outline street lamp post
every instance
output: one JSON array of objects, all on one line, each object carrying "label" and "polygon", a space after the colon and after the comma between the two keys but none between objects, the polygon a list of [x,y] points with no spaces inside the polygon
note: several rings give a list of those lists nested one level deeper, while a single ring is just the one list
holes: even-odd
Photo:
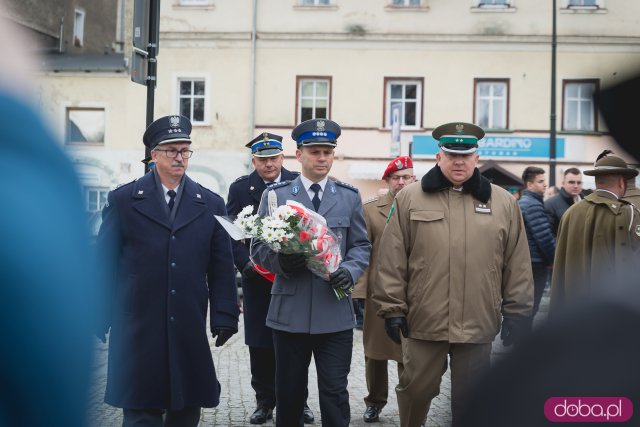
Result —
[{"label": "street lamp post", "polygon": [[552,0],[552,38],[551,77],[551,99],[550,122],[550,135],[549,158],[549,185],[554,187],[556,179],[556,48],[557,44],[556,39],[556,0]]}]

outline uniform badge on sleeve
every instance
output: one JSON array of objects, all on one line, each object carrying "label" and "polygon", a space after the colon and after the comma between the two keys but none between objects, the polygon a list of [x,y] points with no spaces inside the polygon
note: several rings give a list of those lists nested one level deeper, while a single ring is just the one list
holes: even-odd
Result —
[{"label": "uniform badge on sleeve", "polygon": [[491,202],[483,203],[479,201],[475,200],[474,201],[474,209],[475,213],[480,214],[490,214],[492,213],[491,206]]}]

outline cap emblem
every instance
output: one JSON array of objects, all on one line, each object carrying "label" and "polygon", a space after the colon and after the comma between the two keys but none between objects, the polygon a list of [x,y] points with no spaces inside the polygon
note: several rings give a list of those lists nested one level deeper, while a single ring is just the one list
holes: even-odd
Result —
[{"label": "cap emblem", "polygon": [[176,128],[180,126],[180,117],[178,116],[170,116],[169,119],[170,125],[172,128]]},{"label": "cap emblem", "polygon": [[395,164],[398,169],[401,169],[403,165],[401,160],[396,160]]},{"label": "cap emblem", "polygon": [[316,122],[316,130],[320,132],[324,132],[325,130],[325,121],[321,120],[320,120]]},{"label": "cap emblem", "polygon": [[456,134],[463,134],[464,132],[464,125],[462,124],[456,124]]},{"label": "cap emblem", "polygon": [[263,133],[263,140],[268,140],[269,138],[269,134],[267,133]]}]

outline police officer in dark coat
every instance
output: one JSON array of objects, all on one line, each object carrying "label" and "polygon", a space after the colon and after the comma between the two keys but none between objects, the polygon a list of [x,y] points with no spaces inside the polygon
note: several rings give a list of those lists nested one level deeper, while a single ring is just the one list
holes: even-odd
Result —
[{"label": "police officer in dark coat", "polygon": [[218,406],[221,388],[217,380],[206,330],[207,307],[210,311],[210,329],[219,347],[236,333],[239,313],[230,238],[213,215],[226,215],[225,205],[221,197],[193,181],[185,174],[192,152],[190,148],[191,122],[184,116],[167,116],[157,120],[148,127],[143,138],[145,145],[152,149],[151,155],[155,165],[153,170],[142,177],[109,193],[97,244],[110,262],[109,315],[104,324],[105,332],[110,328],[108,376],[105,403],[124,409],[124,426],[197,426],[201,408]]},{"label": "police officer in dark coat", "polygon": [[[250,419],[250,424],[262,424],[272,417],[272,412],[276,405],[275,384],[275,360],[271,328],[267,327],[265,323],[271,296],[271,282],[257,272],[249,256],[249,240],[233,242],[234,261],[236,268],[242,273],[243,308],[245,335],[245,342],[249,347],[251,371],[251,384],[256,394],[257,407]],[[255,170],[250,174],[239,177],[229,188],[227,207],[228,215],[238,215],[245,206],[253,206],[252,214],[257,213],[261,196],[268,184],[291,180],[297,177],[299,173],[289,171],[282,167],[283,160],[282,137],[271,133],[263,133],[245,145],[252,150],[252,163]],[[306,406],[304,421],[311,424],[314,420],[313,412]]]}]

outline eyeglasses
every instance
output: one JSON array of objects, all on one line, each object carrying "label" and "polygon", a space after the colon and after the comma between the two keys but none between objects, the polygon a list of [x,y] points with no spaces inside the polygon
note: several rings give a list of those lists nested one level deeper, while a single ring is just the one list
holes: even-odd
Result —
[{"label": "eyeglasses", "polygon": [[393,181],[398,181],[401,179],[403,179],[405,181],[411,180],[413,177],[413,175],[393,175],[389,178]]},{"label": "eyeglasses", "polygon": [[169,158],[176,158],[178,154],[179,153],[183,159],[188,159],[192,156],[193,152],[193,151],[188,149],[178,150],[174,148],[170,148],[172,149],[155,149],[155,151],[158,151],[165,152],[165,155]]},{"label": "eyeglasses", "polygon": [[573,185],[582,185],[582,181],[567,181],[568,184]]}]

